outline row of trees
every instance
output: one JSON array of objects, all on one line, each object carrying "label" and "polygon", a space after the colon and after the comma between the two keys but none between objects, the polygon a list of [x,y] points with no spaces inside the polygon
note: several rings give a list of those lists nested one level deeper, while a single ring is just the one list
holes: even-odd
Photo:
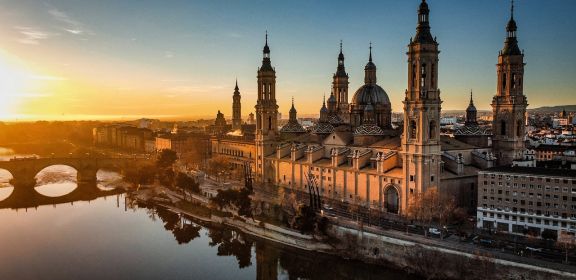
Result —
[{"label": "row of trees", "polygon": [[173,167],[178,158],[176,152],[172,150],[163,150],[159,155],[155,163],[147,165],[136,166],[125,171],[124,178],[126,181],[135,185],[153,184],[156,180],[161,184],[165,186],[180,189],[185,195],[187,191],[194,193],[200,193],[199,183],[195,180],[184,173],[180,172],[175,172]]},{"label": "row of trees", "polygon": [[234,189],[222,190],[218,190],[216,196],[211,199],[211,203],[216,206],[217,206],[220,211],[226,208],[232,209],[238,213],[238,215],[243,216],[249,218],[253,217],[252,208],[252,200],[250,196],[253,192],[247,188],[243,188],[239,190]]},{"label": "row of trees", "polygon": [[[465,209],[458,207],[453,197],[440,195],[436,187],[430,187],[425,192],[417,194],[410,200],[407,208],[406,217],[410,220],[428,228],[434,225],[443,228],[448,225],[453,224],[464,226],[467,222],[467,213]],[[424,233],[427,234],[428,230]]]}]

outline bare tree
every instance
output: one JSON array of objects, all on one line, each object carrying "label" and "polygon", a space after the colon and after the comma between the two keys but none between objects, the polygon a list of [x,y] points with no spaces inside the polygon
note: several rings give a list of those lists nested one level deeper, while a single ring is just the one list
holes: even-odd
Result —
[{"label": "bare tree", "polygon": [[441,252],[436,250],[426,249],[419,245],[416,245],[411,247],[407,248],[406,260],[408,267],[418,274],[427,278],[425,279],[443,279],[448,278],[446,274],[449,270],[449,266],[450,262],[447,261],[447,256]]},{"label": "bare tree", "polygon": [[564,262],[567,264],[569,263],[568,260],[568,252],[572,249],[576,248],[576,243],[575,236],[569,234],[565,232],[561,232],[560,236],[559,236],[557,241],[556,244],[557,247],[565,251],[565,258]]},{"label": "bare tree", "polygon": [[[430,187],[425,192],[416,194],[410,199],[406,214],[407,218],[418,222],[427,227],[431,227],[433,223],[443,226],[447,224],[452,220],[456,205],[455,201],[453,197],[445,197],[440,195],[436,187]],[[427,235],[427,230],[425,234]]]}]

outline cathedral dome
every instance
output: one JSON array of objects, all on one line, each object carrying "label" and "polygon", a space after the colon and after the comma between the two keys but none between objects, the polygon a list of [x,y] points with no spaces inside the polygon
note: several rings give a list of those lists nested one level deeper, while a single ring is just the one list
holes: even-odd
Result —
[{"label": "cathedral dome", "polygon": [[352,99],[351,103],[355,105],[365,105],[369,103],[376,105],[392,105],[387,94],[381,87],[375,84],[365,84],[358,89],[355,93]]}]

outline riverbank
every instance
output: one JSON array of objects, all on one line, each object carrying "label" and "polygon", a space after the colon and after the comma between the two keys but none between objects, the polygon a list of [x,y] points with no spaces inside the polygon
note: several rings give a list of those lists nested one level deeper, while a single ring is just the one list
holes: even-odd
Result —
[{"label": "riverbank", "polygon": [[[191,195],[192,203],[184,200],[176,201],[156,201],[155,203],[172,211],[208,223],[224,225],[238,230],[250,235],[302,250],[318,252],[362,261],[371,264],[393,266],[404,271],[432,279],[551,279],[576,279],[574,271],[559,269],[560,264],[551,266],[543,262],[536,262],[528,264],[520,260],[502,259],[492,253],[483,251],[467,251],[460,248],[450,248],[433,239],[424,239],[419,236],[405,236],[397,232],[393,231],[361,226],[352,221],[340,218],[332,221],[327,237],[304,235],[290,229],[255,220],[235,217],[228,213],[211,209],[207,198],[196,195]],[[166,194],[167,197],[177,198],[178,194]]]}]

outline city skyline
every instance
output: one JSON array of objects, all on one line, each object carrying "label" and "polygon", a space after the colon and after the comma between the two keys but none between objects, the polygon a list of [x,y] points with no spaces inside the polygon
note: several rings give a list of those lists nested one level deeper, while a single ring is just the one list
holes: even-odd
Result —
[{"label": "city skyline", "polygon": [[[276,69],[278,78],[277,91],[279,110],[286,117],[293,96],[299,114],[317,114],[322,96],[330,94],[331,77],[334,72],[341,39],[352,92],[362,84],[363,68],[368,59],[368,44],[372,41],[374,61],[378,69],[378,82],[390,95],[393,111],[401,112],[406,86],[406,46],[414,33],[415,13],[419,1],[368,3],[352,6],[344,2],[320,2],[276,3],[268,5],[263,2],[199,2],[175,1],[168,4],[160,4],[153,1],[93,3],[57,0],[38,5],[37,1],[0,2],[0,73],[3,77],[3,101],[0,107],[0,120],[29,119],[103,119],[139,117],[182,118],[214,116],[218,110],[231,117],[231,104],[236,78],[242,95],[243,117],[253,112],[256,99],[256,70],[260,63],[265,29],[269,32],[272,64]],[[489,104],[496,90],[496,67],[498,51],[502,48],[505,37],[505,25],[510,13],[508,1],[487,1],[480,3],[460,3],[456,1],[433,1],[435,7],[431,14],[432,31],[440,43],[439,87],[442,91],[443,110],[465,110],[470,90],[474,91],[475,105],[481,110],[490,110]],[[566,32],[576,21],[569,13],[576,5],[568,1],[552,1],[544,6],[537,1],[517,1],[515,10],[520,48],[526,50],[525,94],[531,107],[576,104],[573,92],[576,58],[563,55],[576,40],[576,35]]]}]

